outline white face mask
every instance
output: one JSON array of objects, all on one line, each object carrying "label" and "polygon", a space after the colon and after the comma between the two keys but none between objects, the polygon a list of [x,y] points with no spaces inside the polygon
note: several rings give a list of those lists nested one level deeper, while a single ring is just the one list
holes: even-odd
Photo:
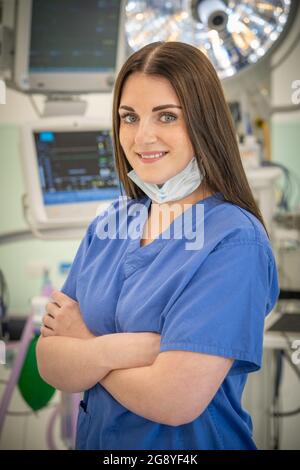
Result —
[{"label": "white face mask", "polygon": [[160,185],[144,182],[133,169],[127,174],[136,185],[140,187],[149,198],[155,202],[160,203],[179,200],[191,194],[201,183],[204,177],[199,168],[198,163],[195,157],[193,157],[186,167],[180,172],[168,180],[162,185]]}]

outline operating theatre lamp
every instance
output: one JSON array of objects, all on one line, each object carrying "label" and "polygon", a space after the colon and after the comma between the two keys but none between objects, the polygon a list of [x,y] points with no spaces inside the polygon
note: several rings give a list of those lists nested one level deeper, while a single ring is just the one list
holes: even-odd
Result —
[{"label": "operating theatre lamp", "polygon": [[126,0],[126,20],[125,25],[128,42],[131,49],[135,51],[147,44],[157,41],[178,41],[188,43],[201,49],[208,57],[216,69],[220,78],[222,79],[231,77],[247,67],[260,61],[282,37],[287,25],[293,14],[293,9],[297,3],[290,0],[190,0]]}]

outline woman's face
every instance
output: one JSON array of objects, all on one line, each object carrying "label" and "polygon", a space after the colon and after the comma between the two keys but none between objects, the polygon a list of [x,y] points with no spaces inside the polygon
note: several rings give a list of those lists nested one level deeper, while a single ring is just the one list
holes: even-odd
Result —
[{"label": "woman's face", "polygon": [[119,135],[122,148],[130,164],[142,180],[149,183],[162,184],[185,168],[194,155],[193,149],[187,131],[182,110],[177,96],[169,81],[161,76],[149,76],[138,71],[128,77],[124,85],[119,107],[120,121],[120,128]]}]

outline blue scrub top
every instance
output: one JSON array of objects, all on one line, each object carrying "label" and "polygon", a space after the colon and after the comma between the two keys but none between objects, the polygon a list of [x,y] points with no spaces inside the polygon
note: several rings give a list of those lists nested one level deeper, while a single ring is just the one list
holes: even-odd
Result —
[{"label": "blue scrub top", "polygon": [[[241,406],[241,398],[248,374],[261,368],[264,324],[265,316],[271,311],[279,295],[277,271],[269,240],[261,223],[249,212],[224,200],[219,192],[191,206],[188,210],[194,221],[198,218],[193,213],[200,204],[204,210],[204,246],[195,250],[186,249],[186,239],[166,239],[163,233],[151,243],[141,247],[140,240],[151,202],[148,197],[138,200],[127,198],[121,204],[118,198],[108,209],[92,221],[79,248],[62,291],[79,303],[84,320],[91,331],[96,335],[124,332],[158,332],[161,336],[161,351],[182,350],[234,358],[234,362],[227,376],[205,411],[193,422],[175,427],[151,421],[128,410],[119,403],[99,384],[85,392],[84,403],[79,407],[76,449],[130,450],[191,449],[256,449],[252,436],[252,424],[250,416]],[[117,213],[119,218],[118,231],[123,230],[135,216],[131,215],[127,220],[122,217],[125,210],[134,215],[136,203],[143,204],[144,212],[137,236],[104,239],[103,232]]]}]

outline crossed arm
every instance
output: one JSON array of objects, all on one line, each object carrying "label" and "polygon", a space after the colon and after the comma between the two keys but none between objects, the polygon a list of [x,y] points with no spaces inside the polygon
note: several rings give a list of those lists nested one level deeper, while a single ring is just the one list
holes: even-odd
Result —
[{"label": "crossed arm", "polygon": [[57,291],[52,296],[54,303],[48,304],[41,335],[37,347],[37,357],[39,369],[43,378],[57,388],[70,392],[84,391],[99,382],[122,405],[134,413],[156,422],[173,426],[184,424],[194,420],[204,411],[217,391],[232,365],[232,359],[184,351],[170,351],[159,353],[159,335],[152,333],[123,333],[94,337],[87,329],[82,319],[77,302]]}]

